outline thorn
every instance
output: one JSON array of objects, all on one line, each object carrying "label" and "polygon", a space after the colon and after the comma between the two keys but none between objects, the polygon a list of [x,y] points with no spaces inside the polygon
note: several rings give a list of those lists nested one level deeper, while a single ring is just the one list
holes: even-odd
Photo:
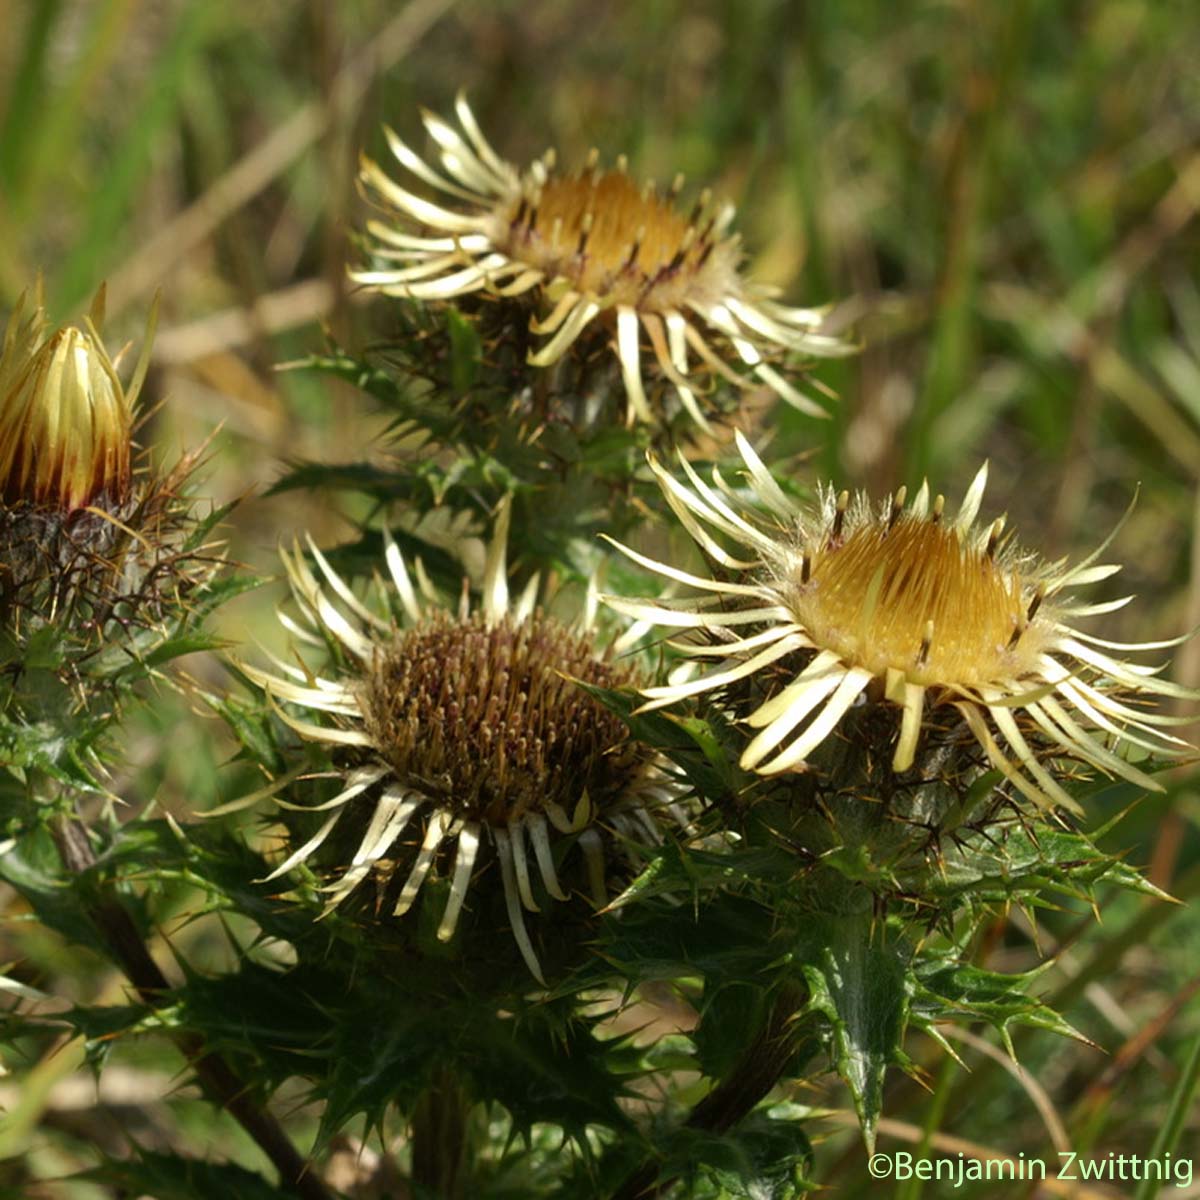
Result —
[{"label": "thorn", "polygon": [[615,169],[618,174],[623,174],[626,172],[628,165],[628,157],[624,154],[619,154],[616,160]]},{"label": "thorn", "polygon": [[547,172],[553,171],[557,162],[557,153],[555,147],[550,147],[545,152],[542,160]]},{"label": "thorn", "polygon": [[668,197],[674,199],[681,192],[685,182],[685,177],[683,173],[677,173],[674,178],[668,192]]},{"label": "thorn", "polygon": [[904,506],[907,494],[907,487],[901,486],[893,495],[891,502],[891,507],[888,520],[888,531],[890,532],[895,525],[903,511]]},{"label": "thorn", "polygon": [[600,150],[596,147],[592,147],[589,151],[586,160],[584,171],[594,178],[600,158]]},{"label": "thorn", "polygon": [[940,524],[942,517],[945,503],[945,499],[944,495],[938,494],[935,498],[931,509],[930,518],[930,522],[935,525]]},{"label": "thorn", "polygon": [[698,198],[689,218],[689,223],[695,223],[703,213],[710,203],[712,196],[711,189],[705,188]]}]

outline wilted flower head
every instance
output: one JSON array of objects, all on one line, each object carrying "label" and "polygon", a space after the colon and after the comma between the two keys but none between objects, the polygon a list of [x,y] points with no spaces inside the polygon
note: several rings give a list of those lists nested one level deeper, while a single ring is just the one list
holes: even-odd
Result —
[{"label": "wilted flower head", "polygon": [[133,407],[148,365],[149,335],[127,391],[97,331],[103,319],[104,289],[99,290],[84,328],[68,326],[49,333],[47,316],[37,300],[26,317],[24,296],[9,319],[0,358],[0,495],[8,508],[23,503],[66,511],[85,507],[101,497],[114,506],[124,502],[130,490]]},{"label": "wilted flower head", "polygon": [[777,304],[769,289],[749,283],[739,273],[741,253],[738,237],[727,233],[735,211],[731,205],[714,205],[707,190],[688,211],[677,206],[682,176],[664,193],[629,178],[622,157],[612,170],[601,169],[596,150],[578,173],[558,173],[552,151],[523,171],[501,159],[484,138],[462,95],[455,106],[463,133],[426,111],[423,121],[438,147],[445,176],[438,174],[388,129],[388,142],[398,162],[422,182],[455,198],[453,209],[427,200],[392,181],[376,163],[364,159],[361,178],[368,192],[399,221],[369,223],[377,257],[397,265],[352,273],[352,279],[387,294],[425,300],[442,300],[484,290],[501,298],[533,293],[545,306],[531,330],[546,339],[529,357],[530,364],[544,368],[559,361],[580,336],[600,322],[614,336],[631,422],[656,420],[643,380],[644,334],[659,372],[671,383],[682,406],[702,428],[708,425],[695,390],[715,375],[741,388],[763,383],[801,411],[824,415],[766,360],[789,351],[807,355],[843,354],[849,347],[821,331],[821,312]]},{"label": "wilted flower head", "polygon": [[[878,508],[865,496],[825,489],[814,509],[800,508],[784,494],[744,437],[737,435],[753,495],[774,521],[749,507],[715,470],[711,487],[682,459],[687,485],[650,462],[669,504],[695,540],[730,576],[729,580],[699,577],[619,547],[643,566],[707,593],[691,600],[608,600],[622,611],[658,625],[703,631],[708,642],[679,647],[691,656],[719,660],[710,674],[643,690],[652,708],[726,687],[740,680],[763,680],[768,695],[745,719],[756,732],[741,755],[742,766],[768,776],[807,768],[809,758],[831,737],[850,708],[864,699],[894,704],[900,712],[891,765],[896,773],[914,768],[927,708],[958,713],[989,761],[1021,794],[1042,806],[1078,807],[1046,767],[1053,758],[1069,758],[1154,789],[1155,781],[1115,751],[1124,743],[1166,756],[1186,754],[1191,748],[1162,729],[1179,721],[1150,710],[1145,701],[1156,696],[1191,696],[1147,666],[1113,655],[1177,644],[1167,641],[1125,646],[1075,629],[1077,620],[1113,611],[1129,599],[1089,604],[1069,596],[1072,589],[1112,576],[1120,567],[1096,562],[1104,547],[1074,567],[1024,553],[1004,534],[1004,518],[976,527],[988,470],[981,468],[953,519],[924,484],[910,505],[903,488]],[[747,558],[734,557],[714,532],[750,551]]]},{"label": "wilted flower head", "polygon": [[[410,909],[431,872],[448,871],[452,885],[437,933],[444,942],[453,937],[481,853],[498,859],[508,919],[521,954],[538,981],[543,977],[523,914],[539,910],[538,891],[558,901],[568,900],[556,862],[555,835],[575,835],[584,854],[595,902],[604,900],[604,852],[599,827],[656,839],[661,835],[647,809],[671,804],[672,787],[653,763],[653,753],[628,738],[623,723],[580,689],[572,679],[607,688],[635,685],[638,673],[597,650],[589,627],[596,608],[593,590],[582,625],[574,629],[535,608],[536,579],[510,607],[506,577],[507,503],[501,513],[488,554],[481,610],[451,612],[440,605],[419,564],[412,573],[396,543],[386,536],[386,562],[397,619],[369,609],[309,540],[319,577],[309,568],[300,549],[280,551],[301,622],[280,614],[291,633],[308,646],[335,645],[346,659],[344,672],[332,679],[276,660],[280,675],[238,664],[270,696],[332,719],[328,725],[301,720],[281,710],[280,717],[304,738],[329,745],[344,758],[342,791],[320,807],[331,813],[314,836],[288,856],[269,877],[276,879],[316,853],[340,821],[350,821],[360,844],[339,878],[327,886],[330,908],[342,902],[400,844],[413,824],[424,824],[414,861],[391,911],[396,916]],[[454,845],[453,866],[441,859]]]}]

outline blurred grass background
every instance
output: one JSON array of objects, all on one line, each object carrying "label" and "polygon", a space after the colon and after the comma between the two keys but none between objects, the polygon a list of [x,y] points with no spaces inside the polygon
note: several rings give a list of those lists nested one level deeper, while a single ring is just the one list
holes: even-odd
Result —
[{"label": "blurred grass background", "polygon": [[[800,304],[836,302],[835,319],[859,332],[864,352],[819,372],[842,399],[825,424],[777,411],[773,457],[809,452],[814,470],[880,493],[924,474],[954,498],[986,456],[993,467],[985,512],[1007,511],[1027,543],[1051,555],[1090,549],[1109,534],[1140,484],[1139,502],[1110,551],[1139,602],[1107,621],[1105,637],[1158,639],[1200,625],[1200,69],[1200,15],[1193,0],[818,1],[626,0],[342,0],[0,0],[0,313],[42,272],[54,316],[77,316],[100,281],[108,280],[110,341],[139,338],[155,288],[164,295],[150,394],[168,398],[143,435],[168,457],[223,427],[206,486],[219,501],[267,487],[287,458],[362,458],[383,426],[364,398],[275,366],[323,345],[322,324],[353,348],[370,335],[343,276],[360,210],[353,183],[359,147],[382,157],[381,121],[421,148],[418,105],[444,112],[463,87],[494,146],[518,163],[554,144],[569,165],[596,144],[608,160],[625,151],[639,174],[667,181],[677,170],[737,202],[752,273]],[[917,1038],[911,1048],[933,1091],[893,1079],[880,1147],[933,1146],[1053,1158],[1055,1148],[1148,1154],[1200,1021],[1200,915],[1194,910],[1108,896],[1102,925],[1081,908],[999,919],[980,948],[980,960],[1013,970],[1062,951],[1038,984],[1099,1047],[1024,1034],[1017,1045],[1026,1075],[974,1040],[955,1042],[969,1072]],[[85,1184],[38,1183],[92,1162],[89,1145],[178,1139],[256,1162],[233,1126],[173,1091],[177,1066],[166,1051],[122,1051],[91,1093],[76,1051],[50,1042],[4,1054],[13,1075],[1,1085],[0,1182],[18,1196],[101,1196]],[[182,816],[238,793],[219,728],[164,703],[144,724],[122,783]],[[1200,796],[1185,770],[1106,838],[1182,900],[1200,893]],[[817,1181],[845,1195],[949,1196],[937,1186],[871,1183],[840,1087],[819,1078],[794,1098],[832,1113],[818,1125]],[[65,996],[121,995],[102,966],[25,923],[6,894],[0,961],[33,961],[43,989]],[[350,528],[328,504],[288,496],[246,501],[231,532],[235,558],[271,571],[275,540],[308,526],[318,541],[335,541]],[[200,921],[170,934],[214,966],[230,951],[222,936]],[[271,598],[260,594],[227,614],[224,633],[238,641],[264,626]],[[1200,642],[1177,652],[1173,677],[1200,685]],[[1200,1117],[1193,1111],[1181,1147],[1200,1158]]]}]

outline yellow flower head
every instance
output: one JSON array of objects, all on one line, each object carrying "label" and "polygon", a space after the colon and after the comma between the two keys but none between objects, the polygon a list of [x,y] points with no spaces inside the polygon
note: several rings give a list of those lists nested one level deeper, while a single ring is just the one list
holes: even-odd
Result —
[{"label": "yellow flower head", "polygon": [[706,190],[689,210],[677,205],[682,176],[664,193],[630,179],[622,157],[612,170],[601,169],[596,150],[578,173],[559,174],[552,151],[523,171],[500,158],[484,138],[462,95],[455,105],[462,133],[431,113],[422,113],[425,125],[438,147],[445,176],[435,171],[388,129],[387,136],[393,155],[414,177],[458,201],[453,209],[436,204],[396,184],[375,162],[364,160],[361,177],[367,193],[399,221],[369,223],[377,257],[397,265],[352,273],[352,279],[387,294],[424,300],[442,300],[484,290],[498,296],[536,295],[544,305],[531,330],[546,339],[529,356],[529,363],[543,368],[558,362],[582,334],[600,321],[615,331],[616,351],[627,397],[629,422],[656,420],[642,378],[643,334],[659,372],[670,382],[681,405],[703,429],[709,426],[695,392],[700,380],[716,375],[742,388],[764,384],[802,411],[824,415],[766,360],[789,351],[811,356],[847,353],[846,344],[821,332],[822,313],[778,304],[769,289],[746,282],[739,273],[740,240],[728,232],[735,211],[731,205],[715,205]]},{"label": "yellow flower head", "polygon": [[28,317],[24,311],[24,296],[9,320],[0,357],[0,496],[9,508],[22,503],[69,512],[100,501],[115,508],[126,501],[131,487],[131,442],[134,404],[148,365],[150,330],[128,391],[122,384],[115,366],[97,332],[103,318],[104,292],[101,288],[83,328],[69,326],[50,332],[45,312],[36,300]]},{"label": "yellow flower head", "polygon": [[[1130,599],[1088,604],[1068,595],[1072,589],[1109,577],[1120,568],[1096,563],[1102,548],[1077,566],[1045,562],[1021,551],[1004,534],[1004,518],[976,526],[988,470],[981,468],[954,516],[925,484],[910,504],[903,488],[878,508],[866,496],[825,490],[816,509],[799,507],[784,494],[746,440],[736,435],[756,504],[753,508],[716,472],[710,486],[681,458],[687,486],[650,461],[668,503],[696,541],[729,578],[702,578],[619,547],[652,571],[706,593],[690,600],[607,600],[613,607],[652,624],[703,631],[709,641],[678,647],[692,657],[718,660],[715,672],[643,690],[653,708],[755,678],[765,680],[766,698],[745,717],[755,732],[742,753],[741,766],[768,776],[803,769],[852,706],[864,700],[895,704],[900,712],[891,765],[896,773],[914,769],[927,707],[958,714],[991,763],[1021,794],[1041,805],[1078,807],[1046,767],[1049,760],[1064,756],[1154,789],[1154,781],[1117,752],[1123,743],[1166,756],[1190,754],[1190,746],[1163,731],[1178,720],[1152,711],[1145,702],[1156,696],[1190,697],[1192,693],[1158,677],[1158,669],[1113,656],[1177,643],[1118,644],[1081,632],[1073,622],[1111,611]],[[729,542],[750,551],[749,557],[734,557]]]},{"label": "yellow flower head", "polygon": [[593,588],[581,626],[571,627],[535,608],[536,579],[511,606],[506,579],[505,550],[509,508],[504,506],[489,550],[480,610],[442,608],[418,563],[413,572],[390,537],[385,555],[396,616],[382,616],[365,606],[309,540],[319,579],[298,548],[280,553],[302,621],[280,616],[297,640],[311,647],[335,645],[348,660],[348,670],[332,678],[276,660],[279,675],[238,664],[269,696],[326,716],[332,723],[319,725],[279,711],[282,719],[302,736],[347,755],[342,791],[322,806],[331,813],[314,837],[290,854],[269,877],[276,879],[316,853],[341,819],[351,821],[361,841],[341,876],[326,887],[331,908],[347,897],[387,856],[394,859],[410,828],[423,824],[409,873],[394,902],[393,916],[409,911],[429,875],[445,871],[452,882],[437,937],[452,939],[477,866],[493,856],[498,861],[507,916],[520,951],[535,978],[544,978],[523,914],[538,911],[540,897],[567,901],[553,842],[564,834],[577,840],[584,854],[593,900],[604,903],[604,848],[599,828],[656,840],[661,836],[649,811],[672,806],[675,788],[656,766],[652,752],[629,739],[623,723],[580,689],[572,679],[611,689],[638,683],[636,668],[615,664],[588,632],[597,605]]}]

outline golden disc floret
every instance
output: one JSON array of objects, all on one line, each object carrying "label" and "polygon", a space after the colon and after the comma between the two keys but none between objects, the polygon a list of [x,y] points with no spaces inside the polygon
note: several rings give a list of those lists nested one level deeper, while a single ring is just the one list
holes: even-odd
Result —
[{"label": "golden disc floret", "polygon": [[1038,627],[1026,632],[1031,607],[1019,570],[996,562],[995,549],[963,538],[959,528],[902,512],[895,520],[867,521],[841,537],[830,537],[805,555],[788,592],[789,606],[816,642],[879,677],[894,669],[921,686],[985,687],[999,678],[1018,678],[1035,670],[1041,642]]}]

